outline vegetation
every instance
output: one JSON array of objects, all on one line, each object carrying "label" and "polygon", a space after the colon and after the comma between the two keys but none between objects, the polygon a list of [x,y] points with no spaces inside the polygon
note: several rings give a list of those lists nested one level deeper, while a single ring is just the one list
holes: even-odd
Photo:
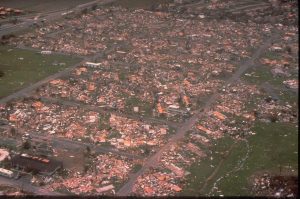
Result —
[{"label": "vegetation", "polygon": [[99,117],[99,127],[98,125],[99,130],[110,130],[111,128],[109,124],[109,121],[110,115],[108,114],[104,115],[102,116],[104,117]]},{"label": "vegetation", "polygon": [[141,100],[136,97],[128,97],[126,100],[126,104],[125,106],[127,110],[125,111],[130,112],[134,112],[133,107],[139,107],[139,112],[141,112],[145,114],[146,115],[151,115],[152,113],[152,109],[153,105],[148,102],[141,101]]},{"label": "vegetation", "polygon": [[[58,72],[69,66],[70,66],[80,61],[80,59],[68,56],[58,55],[42,55],[36,52],[25,50],[16,49],[12,49],[6,46],[0,46],[0,69],[4,75],[0,76],[0,98],[8,95],[18,90],[42,79],[50,75]],[[65,63],[65,66],[59,65],[60,64],[55,65],[52,63]]]},{"label": "vegetation", "polygon": [[135,164],[132,169],[132,173],[135,173],[139,171],[142,167],[142,165],[140,164]]},{"label": "vegetation", "polygon": [[[234,143],[232,139],[228,137],[222,139],[216,142],[212,149],[212,156],[205,159],[192,165],[189,171],[192,173],[184,190],[181,194],[184,195],[206,195],[210,193],[213,195],[238,196],[243,196],[252,195],[250,187],[249,180],[256,172],[265,171],[277,174],[284,168],[289,172],[298,172],[298,139],[297,128],[291,124],[283,123],[273,123],[272,126],[266,123],[257,122],[252,130],[257,134],[248,138],[248,142],[242,141]],[[214,185],[218,188],[218,192],[211,190]],[[217,169],[219,164],[221,169]]]},{"label": "vegetation", "polygon": [[261,65],[255,68],[254,68],[247,72],[251,74],[251,76],[245,76],[244,74],[243,78],[248,82],[254,84],[261,84],[265,82],[269,82],[274,85],[279,86],[281,86],[283,81],[286,80],[282,77],[274,77],[270,70],[267,68],[266,67],[266,66]]}]

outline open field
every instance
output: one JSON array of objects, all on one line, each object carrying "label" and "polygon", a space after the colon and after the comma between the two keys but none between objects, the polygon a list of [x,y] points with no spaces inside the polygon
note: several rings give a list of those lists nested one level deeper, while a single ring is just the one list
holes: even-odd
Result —
[{"label": "open field", "polygon": [[297,128],[292,125],[281,123],[271,124],[273,125],[257,122],[252,130],[257,134],[249,138],[248,141],[241,141],[235,142],[229,138],[217,141],[211,149],[212,152],[211,159],[208,158],[191,166],[190,171],[191,173],[190,178],[185,189],[180,195],[197,195],[208,194],[214,196],[218,196],[222,195],[229,196],[250,196],[254,194],[251,185],[254,176],[258,173],[280,174],[278,173],[296,175],[298,170],[298,139]]},{"label": "open field", "polygon": [[3,75],[0,79],[0,98],[1,98],[10,94],[50,75],[58,72],[80,61],[78,58],[69,56],[57,55],[42,55],[36,51],[22,50],[9,47],[0,46],[0,63],[1,61],[0,69],[3,73]]}]

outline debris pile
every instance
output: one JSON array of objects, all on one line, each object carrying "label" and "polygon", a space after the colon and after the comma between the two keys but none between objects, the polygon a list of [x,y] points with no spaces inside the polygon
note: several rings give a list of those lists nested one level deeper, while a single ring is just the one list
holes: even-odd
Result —
[{"label": "debris pile", "polygon": [[46,104],[41,101],[37,100],[32,100],[28,99],[30,100],[24,102],[20,101],[12,102],[10,107],[9,105],[6,110],[1,111],[1,117],[6,118],[11,126],[14,127],[21,128],[22,129],[21,133],[34,133],[48,135],[54,135],[61,136],[72,139],[73,138],[79,138],[86,137],[90,136],[90,133],[94,134],[97,129],[97,125],[99,121],[99,117],[102,117],[103,115],[100,116],[99,113],[91,111],[84,111],[83,109],[79,109],[75,107],[64,107],[58,104]]},{"label": "debris pile", "polygon": [[147,173],[142,176],[139,177],[133,189],[133,193],[135,193],[142,196],[170,196],[174,195],[182,190],[182,185],[178,185],[178,182],[180,182],[180,178],[174,174],[160,171],[157,169],[153,169]]},{"label": "debris pile", "polygon": [[9,152],[8,151],[4,149],[0,149],[0,162],[4,161],[5,159],[9,158]]},{"label": "debris pile", "polygon": [[166,137],[168,132],[168,127],[162,126],[155,126],[136,121],[122,117],[118,116],[112,114],[109,120],[112,131],[116,131],[120,133],[120,138],[113,138],[107,141],[118,148],[139,147],[144,145],[155,146],[161,146],[166,141]]},{"label": "debris pile", "polygon": [[275,176],[268,174],[264,174],[263,176],[257,177],[254,180],[253,190],[258,197],[259,195],[277,197],[297,197],[298,195],[298,177],[294,176],[284,176],[278,175],[280,176]]},{"label": "debris pile", "polygon": [[120,183],[122,183],[128,179],[128,175],[132,168],[134,162],[128,160],[124,158],[118,156],[114,156],[109,154],[99,155],[91,161],[91,165],[88,165],[87,173],[80,173],[78,172],[70,173],[67,177],[63,178],[58,176],[53,182],[45,186],[52,190],[56,190],[64,188],[73,193],[78,194],[108,194],[110,195],[115,193],[115,186]]},{"label": "debris pile", "polygon": [[296,80],[292,79],[294,80],[289,80],[283,81],[283,85],[284,83],[288,88],[297,89],[298,89],[299,82],[297,81],[299,80]]},{"label": "debris pile", "polygon": [[13,16],[22,14],[24,11],[17,9],[10,8],[4,7],[0,7],[0,18],[6,18],[10,16]]},{"label": "debris pile", "polygon": [[284,104],[271,100],[271,101],[262,100],[258,105],[256,111],[257,118],[265,122],[286,122],[297,123],[297,117],[298,113],[297,112],[293,107],[293,106],[288,103]]}]

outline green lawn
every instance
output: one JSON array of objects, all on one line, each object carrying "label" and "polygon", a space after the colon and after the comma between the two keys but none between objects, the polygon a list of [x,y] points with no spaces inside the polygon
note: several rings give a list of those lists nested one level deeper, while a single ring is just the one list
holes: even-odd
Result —
[{"label": "green lawn", "polygon": [[48,76],[64,69],[80,61],[80,59],[71,56],[57,55],[42,55],[37,52],[26,50],[16,49],[5,46],[0,46],[0,69],[4,74],[0,79],[0,98],[8,95],[18,90],[42,79]]},{"label": "green lawn", "polygon": [[203,159],[200,161],[195,163],[188,169],[187,169],[190,173],[188,181],[186,186],[180,194],[180,195],[185,196],[190,196],[205,195],[206,193],[206,188],[209,183],[205,184],[206,179],[212,174],[217,167],[220,162],[224,159],[225,154],[230,148],[234,143],[233,139],[229,137],[225,137],[225,138],[215,141],[210,149],[212,155],[208,155],[207,158]]},{"label": "green lawn", "polygon": [[[190,169],[191,173],[188,185],[186,186],[182,195],[206,195],[210,193],[213,195],[236,196],[249,196],[254,194],[250,192],[249,179],[258,172],[264,171],[274,173],[279,173],[281,167],[282,171],[294,173],[298,171],[298,134],[297,127],[295,125],[284,123],[272,123],[272,125],[265,123],[257,122],[252,131],[257,133],[248,139],[249,149],[248,152],[246,142],[242,141],[235,144],[228,138],[219,140],[213,148],[213,160],[207,159],[202,161],[198,164],[194,164]],[[205,180],[212,174],[219,163],[222,163],[220,168],[214,176],[204,185]],[[230,146],[234,146],[228,156],[221,154],[229,150]],[[215,184],[219,192],[216,190],[212,191],[212,187]],[[246,157],[247,151],[248,153],[247,159],[243,162],[242,159]],[[214,183],[219,179],[218,183]]]},{"label": "green lawn", "polygon": [[251,73],[251,76],[247,76],[245,75],[241,78],[252,84],[261,84],[265,82],[268,82],[276,86],[281,86],[283,85],[283,81],[287,79],[283,77],[273,77],[273,75],[271,71],[267,66],[263,65],[260,65],[256,67],[249,70],[247,73]]},{"label": "green lawn", "polygon": [[152,111],[153,105],[150,103],[146,101],[143,101],[136,97],[128,97],[126,100],[126,104],[125,109],[127,113],[135,114],[133,113],[135,113],[133,109],[135,108],[133,107],[139,107],[139,113],[142,113],[140,114],[150,116],[152,115]]}]

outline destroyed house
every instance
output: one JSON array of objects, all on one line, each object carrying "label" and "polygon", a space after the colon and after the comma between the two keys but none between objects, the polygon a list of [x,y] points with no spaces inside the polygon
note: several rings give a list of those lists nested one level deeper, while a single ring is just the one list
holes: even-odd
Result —
[{"label": "destroyed house", "polygon": [[50,175],[56,171],[57,170],[63,167],[62,162],[49,158],[45,158],[41,157],[33,156],[26,154],[21,154],[14,156],[11,160],[12,166],[27,170],[28,171],[33,171],[48,175]]}]

